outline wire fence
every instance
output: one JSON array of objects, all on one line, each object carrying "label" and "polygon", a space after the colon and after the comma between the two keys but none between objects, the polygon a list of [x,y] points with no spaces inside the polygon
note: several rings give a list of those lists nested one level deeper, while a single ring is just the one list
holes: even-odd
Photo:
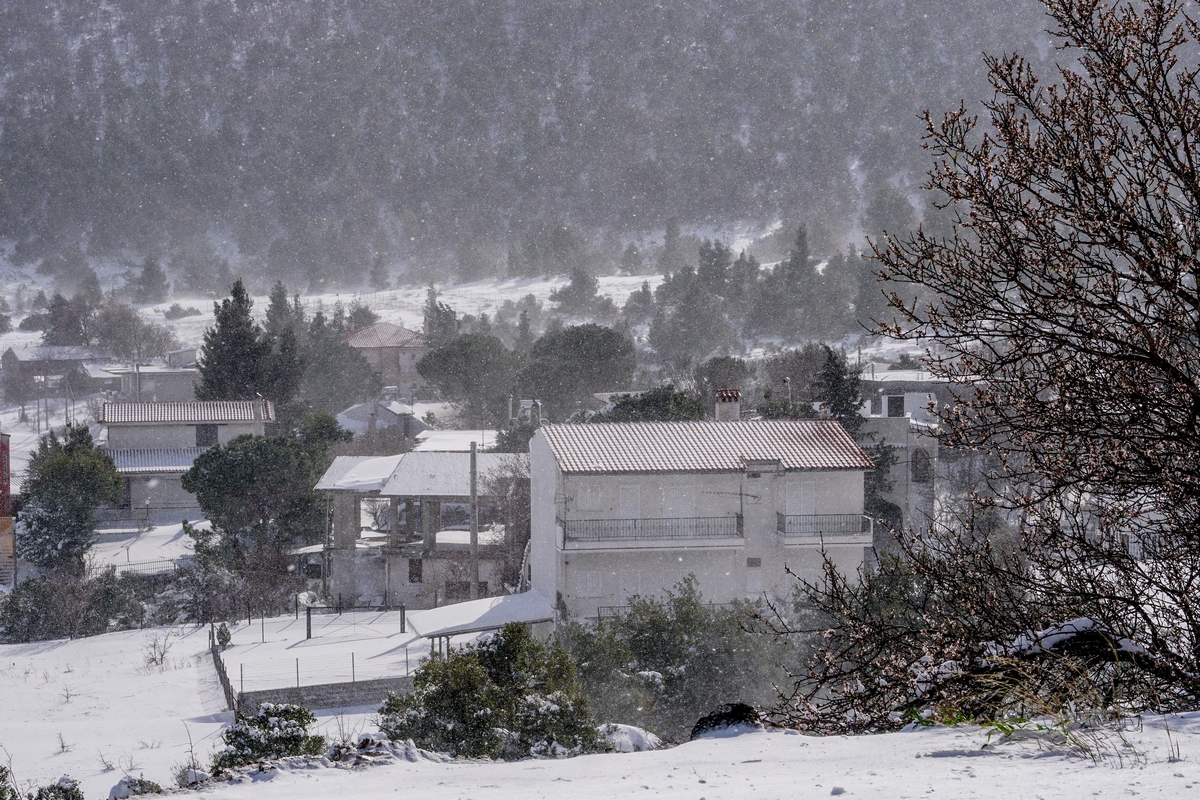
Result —
[{"label": "wire fence", "polygon": [[423,641],[382,653],[344,653],[333,655],[305,655],[276,659],[266,662],[224,664],[232,689],[238,693],[275,689],[365,681],[403,677],[413,674],[429,652],[429,644]]},{"label": "wire fence", "polygon": [[383,638],[407,632],[406,612],[404,608],[394,609],[365,609],[359,608],[339,609],[335,607],[318,607],[314,606],[298,614],[299,617],[312,616],[307,638]]}]

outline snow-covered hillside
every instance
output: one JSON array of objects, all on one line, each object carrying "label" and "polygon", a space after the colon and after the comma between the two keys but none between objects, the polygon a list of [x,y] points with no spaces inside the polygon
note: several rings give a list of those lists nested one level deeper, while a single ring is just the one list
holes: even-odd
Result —
[{"label": "snow-covered hillside", "polygon": [[[933,728],[876,736],[814,738],[787,732],[756,733],[694,742],[670,749],[646,753],[594,755],[564,760],[503,763],[404,761],[351,770],[306,763],[270,770],[240,784],[204,784],[198,795],[209,800],[322,800],[332,797],[372,797],[571,798],[657,797],[664,798],[815,798],[841,795],[860,798],[1071,798],[1133,796],[1175,798],[1200,794],[1200,714],[1147,719],[1120,738],[1106,737],[1106,754],[1097,761],[1040,744],[1036,738],[984,747],[989,735],[975,728]],[[187,760],[190,747],[205,765],[220,742],[220,730],[230,722],[207,651],[207,630],[181,627],[116,633],[81,640],[0,646],[0,759],[10,764],[23,786],[48,783],[66,774],[81,780],[86,800],[102,800],[125,772],[170,786],[173,767]],[[370,707],[341,713],[318,712],[320,732],[332,737],[372,731]],[[146,666],[145,647],[170,632],[172,642],[163,666]]]}]

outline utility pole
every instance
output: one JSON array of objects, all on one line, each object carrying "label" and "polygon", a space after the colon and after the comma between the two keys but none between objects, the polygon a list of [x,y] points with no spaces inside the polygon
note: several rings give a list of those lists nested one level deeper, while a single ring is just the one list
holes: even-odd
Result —
[{"label": "utility pole", "polygon": [[472,441],[470,451],[470,561],[469,568],[470,590],[470,599],[474,600],[479,598],[479,559],[478,524],[477,469],[477,447],[476,442]]}]

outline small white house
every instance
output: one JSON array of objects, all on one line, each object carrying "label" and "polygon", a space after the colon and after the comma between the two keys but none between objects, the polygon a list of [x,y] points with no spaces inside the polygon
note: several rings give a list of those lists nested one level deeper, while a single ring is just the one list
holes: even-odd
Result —
[{"label": "small white house", "polygon": [[864,514],[864,472],[873,466],[866,454],[836,420],[737,421],[737,414],[719,414],[725,421],[550,425],[540,428],[530,442],[531,488],[531,581],[534,589],[555,600],[560,612],[576,617],[596,617],[606,608],[625,606],[632,595],[659,595],[691,573],[706,600],[720,603],[739,598],[791,599],[796,582],[785,569],[814,580],[821,574],[824,552],[851,575],[864,563],[864,549],[872,547],[872,526]]},{"label": "small white house", "polygon": [[181,488],[181,478],[202,451],[217,444],[226,444],[241,435],[264,435],[266,424],[275,421],[274,404],[266,400],[248,401],[107,402],[102,405],[99,422],[105,426],[105,446],[124,482],[124,508],[136,516],[165,511],[177,511],[197,508],[195,497]]}]

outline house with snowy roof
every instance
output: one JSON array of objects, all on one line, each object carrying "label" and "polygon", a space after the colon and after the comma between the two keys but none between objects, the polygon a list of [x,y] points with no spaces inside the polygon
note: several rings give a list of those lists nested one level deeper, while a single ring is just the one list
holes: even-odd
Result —
[{"label": "house with snowy roof", "polygon": [[864,514],[864,473],[874,465],[852,437],[835,420],[739,420],[735,409],[718,408],[718,421],[548,425],[540,428],[530,442],[531,496],[531,587],[555,601],[560,613],[586,619],[626,605],[632,595],[658,595],[693,574],[706,600],[720,603],[742,598],[790,599],[797,581],[786,570],[814,580],[820,576],[826,553],[846,574],[855,574],[872,544],[872,523]]},{"label": "house with snowy roof", "polygon": [[380,375],[385,386],[392,386],[403,392],[426,385],[416,369],[416,362],[429,350],[425,334],[389,322],[381,322],[352,332],[343,337],[344,341],[363,355]]},{"label": "house with snowy roof", "polygon": [[[471,453],[460,451],[426,451],[374,457],[337,456],[313,489],[326,495],[331,503],[330,528],[327,543],[294,550],[309,565],[320,556],[325,593],[343,605],[405,605],[411,608],[428,608],[469,598]],[[477,535],[480,597],[502,593],[506,566],[520,549],[513,527],[498,516],[488,492],[487,476],[495,470],[527,470],[526,457],[520,454],[475,453],[476,494],[479,511]]]},{"label": "house with snowy roof", "polygon": [[214,445],[225,444],[242,435],[264,435],[266,424],[276,421],[274,407],[270,401],[258,399],[243,401],[106,402],[100,408],[99,421],[105,428],[101,441],[123,479],[124,489],[122,508],[137,516],[157,512],[197,509],[195,497],[182,489],[181,478],[201,452]]}]

